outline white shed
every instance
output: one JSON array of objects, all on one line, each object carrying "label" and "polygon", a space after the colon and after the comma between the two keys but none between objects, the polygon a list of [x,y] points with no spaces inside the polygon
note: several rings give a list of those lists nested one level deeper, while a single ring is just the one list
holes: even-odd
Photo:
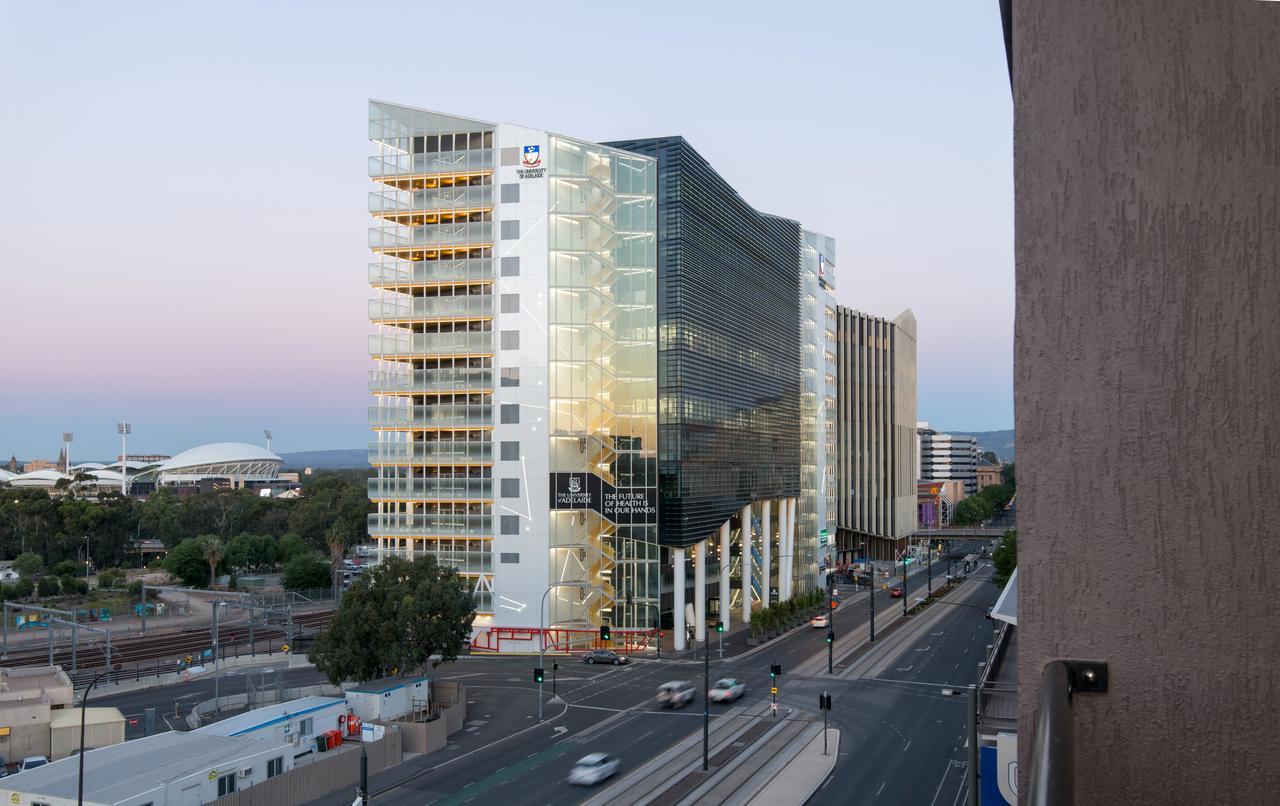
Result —
[{"label": "white shed", "polygon": [[353,713],[365,722],[385,722],[403,718],[416,708],[425,709],[429,703],[429,680],[424,677],[407,678],[388,678],[363,684],[346,691],[347,702]]}]

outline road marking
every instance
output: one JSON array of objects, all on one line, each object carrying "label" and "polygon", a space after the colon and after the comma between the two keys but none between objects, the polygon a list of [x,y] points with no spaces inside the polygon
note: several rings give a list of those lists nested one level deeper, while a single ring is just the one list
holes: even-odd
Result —
[{"label": "road marking", "polygon": [[910,739],[904,747],[904,752],[906,752],[909,748],[912,743]]},{"label": "road marking", "polygon": [[875,794],[875,797],[878,797],[884,789],[887,783],[887,781],[882,783],[880,787]]},{"label": "road marking", "polygon": [[895,671],[904,672],[909,671],[913,668],[913,664],[905,667],[898,667]]}]

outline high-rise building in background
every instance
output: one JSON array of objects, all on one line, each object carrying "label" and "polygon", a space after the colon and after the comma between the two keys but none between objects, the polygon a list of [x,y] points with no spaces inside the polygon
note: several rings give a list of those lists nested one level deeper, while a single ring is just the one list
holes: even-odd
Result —
[{"label": "high-rise building in background", "polygon": [[[836,542],[837,482],[837,358],[835,282],[836,243],[834,238],[804,230],[801,254],[801,380],[801,488],[798,505],[797,536],[797,561],[803,569],[826,569],[839,559]],[[810,554],[816,548],[817,558]]]},{"label": "high-rise building in background", "polygon": [[938,481],[957,480],[963,483],[967,496],[978,492],[977,469],[979,460],[976,437],[946,434],[931,428],[926,421],[917,424],[919,441],[920,481]]},{"label": "high-rise building in background", "polygon": [[841,306],[836,309],[837,356],[837,450],[836,473],[838,488],[838,562],[895,559],[906,548],[907,538],[917,527],[915,432],[917,404],[916,363],[916,319],[909,309],[892,320],[875,317]]}]

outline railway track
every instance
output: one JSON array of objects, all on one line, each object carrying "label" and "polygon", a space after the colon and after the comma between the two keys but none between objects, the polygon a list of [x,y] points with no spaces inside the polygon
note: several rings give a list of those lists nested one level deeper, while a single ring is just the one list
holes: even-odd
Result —
[{"label": "railway track", "polygon": [[[132,637],[112,642],[111,661],[113,667],[163,659],[182,659],[189,655],[197,658],[211,646],[211,627],[173,631]],[[100,636],[85,631],[75,652],[76,669],[100,668],[106,665],[105,641]],[[332,611],[297,614],[293,619],[293,633],[296,638],[315,633],[327,625],[332,616]],[[47,646],[43,648],[27,648],[9,652],[2,662],[7,666],[47,665],[50,661]],[[218,645],[224,648],[250,642],[250,627],[246,624],[232,624],[219,627]],[[59,635],[53,651],[53,664],[72,669],[73,651],[65,637]],[[287,631],[282,624],[256,625],[252,632],[254,640],[285,639]]]}]

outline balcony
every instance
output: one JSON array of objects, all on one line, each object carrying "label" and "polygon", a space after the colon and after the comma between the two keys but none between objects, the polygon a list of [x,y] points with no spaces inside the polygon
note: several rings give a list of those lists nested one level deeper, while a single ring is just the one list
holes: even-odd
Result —
[{"label": "balcony", "polygon": [[471,354],[491,354],[493,350],[492,331],[472,332],[427,333],[419,334],[378,334],[369,336],[369,351],[371,356],[423,356]]},{"label": "balcony", "polygon": [[494,312],[494,304],[492,295],[467,295],[463,296],[407,297],[368,300],[369,318],[373,321],[398,320],[448,319],[474,317],[491,317]]},{"label": "balcony", "polygon": [[379,215],[460,208],[492,207],[494,203],[494,187],[490,185],[448,187],[414,191],[388,190],[373,191],[369,193],[369,213]]},{"label": "balcony", "polygon": [[367,516],[367,530],[372,537],[387,536],[437,536],[488,537],[493,535],[493,518],[488,515],[411,515],[391,513],[374,513]]},{"label": "balcony", "polygon": [[396,557],[412,561],[432,556],[443,566],[456,568],[459,573],[473,575],[492,572],[492,553],[436,551],[432,550],[387,548],[375,550],[370,557],[372,562],[379,562],[388,558]]},{"label": "balcony", "polygon": [[395,407],[369,407],[368,414],[370,426],[376,428],[411,428],[418,427],[429,428],[449,426],[489,426],[493,424],[492,406],[488,404],[446,404],[442,405]]},{"label": "balcony", "polygon": [[448,478],[444,479],[368,479],[368,498],[375,500],[488,500],[492,500],[492,479]]},{"label": "balcony", "polygon": [[449,151],[413,154],[394,154],[370,157],[368,162],[369,176],[374,179],[419,174],[450,174],[481,170],[491,170],[495,167],[494,148],[469,150]]},{"label": "balcony", "polygon": [[490,280],[494,278],[492,258],[481,258],[414,262],[401,261],[369,264],[369,283],[376,286],[440,283],[477,280]]},{"label": "balcony", "polygon": [[414,226],[404,226],[393,224],[370,228],[368,232],[368,246],[374,250],[397,250],[421,248],[433,248],[492,243],[494,238],[493,222],[463,222]]},{"label": "balcony", "polygon": [[370,371],[368,389],[374,393],[399,393],[492,390],[493,384],[493,369],[434,369],[406,372]]},{"label": "balcony", "polygon": [[368,443],[369,461],[370,465],[389,464],[441,464],[483,462],[492,462],[492,443],[472,441],[428,441],[411,443]]}]

